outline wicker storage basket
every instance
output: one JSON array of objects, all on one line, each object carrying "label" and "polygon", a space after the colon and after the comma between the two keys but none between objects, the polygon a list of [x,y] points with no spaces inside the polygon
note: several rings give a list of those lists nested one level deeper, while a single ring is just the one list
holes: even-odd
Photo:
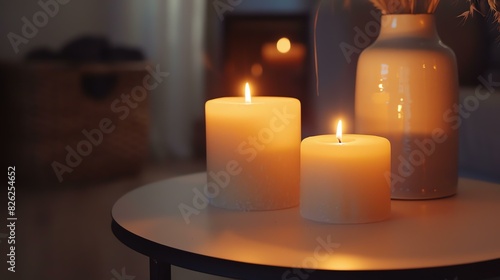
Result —
[{"label": "wicker storage basket", "polygon": [[[0,86],[6,102],[8,115],[6,128],[13,133],[7,146],[9,165],[16,165],[19,173],[41,182],[84,182],[102,180],[140,171],[148,154],[149,132],[149,95],[143,85],[144,76],[148,75],[145,63],[126,63],[74,65],[40,62],[20,65],[4,64],[0,66]],[[141,92],[147,92],[140,100],[130,99],[130,103],[123,102],[122,95],[130,95],[135,87],[142,87]],[[93,141],[83,132],[88,131],[92,136]]]}]

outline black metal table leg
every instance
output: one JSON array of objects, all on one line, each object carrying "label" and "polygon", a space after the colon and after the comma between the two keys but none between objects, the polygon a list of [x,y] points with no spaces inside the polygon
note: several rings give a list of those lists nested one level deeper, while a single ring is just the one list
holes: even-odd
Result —
[{"label": "black metal table leg", "polygon": [[152,258],[150,258],[150,280],[171,280],[171,266],[169,263],[161,262]]}]

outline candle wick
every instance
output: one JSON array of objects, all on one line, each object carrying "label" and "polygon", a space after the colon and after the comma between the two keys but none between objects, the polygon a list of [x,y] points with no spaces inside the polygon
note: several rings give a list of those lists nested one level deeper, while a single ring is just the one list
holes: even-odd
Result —
[{"label": "candle wick", "polygon": [[337,138],[340,144],[342,143],[342,142],[341,138]]}]

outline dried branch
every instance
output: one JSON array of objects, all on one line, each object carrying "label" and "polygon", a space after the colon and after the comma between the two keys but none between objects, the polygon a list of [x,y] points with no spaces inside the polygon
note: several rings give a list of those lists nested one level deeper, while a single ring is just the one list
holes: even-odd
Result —
[{"label": "dried branch", "polygon": [[500,12],[499,8],[500,4],[500,0],[490,0],[486,1],[474,0],[466,0],[469,4],[469,10],[464,12],[457,16],[463,18],[464,21],[473,16],[476,12],[480,14],[484,17],[486,16],[488,12],[492,13],[494,21],[497,25],[497,28],[500,32]]},{"label": "dried branch", "polygon": [[434,13],[435,10],[440,0],[370,0],[371,3],[384,14],[411,14],[430,13]]},{"label": "dried branch", "polygon": [[[430,14],[434,13],[440,1],[441,0],[370,0],[371,3],[384,14],[417,14],[426,13]],[[472,17],[477,13],[485,17],[488,13],[492,13],[493,19],[498,26],[498,30],[500,31],[500,0],[466,0],[469,4],[469,10],[464,12],[456,17],[462,18],[464,22],[470,17]],[[345,0],[346,2],[350,2],[350,0]]]},{"label": "dried branch", "polygon": [[499,8],[500,4],[500,0],[488,0],[488,4],[492,13],[493,13],[493,17],[495,22],[498,26],[498,30],[500,31],[500,12]]}]

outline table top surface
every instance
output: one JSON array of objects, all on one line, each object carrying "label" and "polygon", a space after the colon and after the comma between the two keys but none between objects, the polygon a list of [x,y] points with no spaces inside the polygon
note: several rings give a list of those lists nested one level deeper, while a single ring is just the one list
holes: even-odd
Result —
[{"label": "table top surface", "polygon": [[[203,209],[203,203],[194,205],[195,190],[202,190],[206,180],[206,173],[197,173],[166,180],[144,186],[127,193],[116,202],[112,209],[112,215],[114,222],[131,234],[160,248],[173,249],[207,257],[252,264],[282,267],[298,267],[316,269],[348,271],[367,270],[415,269],[465,264],[500,259],[500,185],[492,183],[460,178],[457,195],[445,199],[414,201],[392,200],[391,205],[391,219],[382,222],[365,224],[341,225],[319,223],[301,218],[298,207],[273,211],[239,212],[207,206]],[[193,207],[194,212],[187,223],[180,211],[180,205]]]}]

